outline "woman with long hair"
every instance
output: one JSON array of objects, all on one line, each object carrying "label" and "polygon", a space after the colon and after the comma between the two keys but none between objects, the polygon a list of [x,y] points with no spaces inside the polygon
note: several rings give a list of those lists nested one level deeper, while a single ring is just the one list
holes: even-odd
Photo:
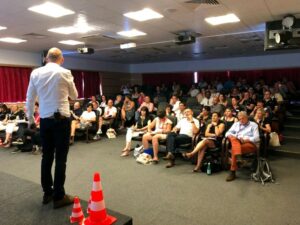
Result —
[{"label": "woman with long hair", "polygon": [[188,159],[192,157],[196,154],[198,154],[197,160],[197,164],[193,170],[193,172],[199,172],[201,168],[201,164],[206,150],[208,149],[206,148],[214,148],[219,145],[221,144],[225,127],[223,122],[220,119],[220,115],[218,113],[214,112],[212,115],[212,119],[211,123],[207,126],[205,133],[205,138],[200,141],[191,153],[183,153],[183,157]]},{"label": "woman with long hair", "polygon": [[144,106],[141,109],[139,117],[135,125],[127,129],[126,138],[126,144],[123,150],[121,155],[122,157],[127,156],[128,156],[131,149],[131,142],[133,137],[135,137],[139,136],[147,131],[148,125],[149,125],[151,121],[149,116],[149,112],[148,108]]}]

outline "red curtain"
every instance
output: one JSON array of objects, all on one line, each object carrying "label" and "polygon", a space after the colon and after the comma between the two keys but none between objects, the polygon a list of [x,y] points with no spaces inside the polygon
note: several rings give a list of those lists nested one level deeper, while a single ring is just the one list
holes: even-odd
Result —
[{"label": "red curtain", "polygon": [[72,70],[72,74],[74,78],[74,81],[76,88],[78,92],[78,98],[82,98],[84,97],[83,88],[84,88],[83,86],[83,82],[84,72],[80,71],[76,71]]},{"label": "red curtain", "polygon": [[163,83],[167,85],[172,85],[173,82],[180,83],[178,84],[183,84],[189,86],[193,83],[193,73],[189,72],[185,73],[173,73],[155,74],[143,74],[143,84],[146,85],[160,85]]},{"label": "red curtain", "polygon": [[91,97],[93,95],[99,95],[100,91],[100,74],[97,72],[91,72],[85,71],[87,72],[83,72],[84,88],[84,97],[87,98]]},{"label": "red curtain", "polygon": [[[267,83],[271,84],[276,81],[281,80],[284,78],[288,80],[293,82],[300,89],[300,68],[292,68],[290,69],[263,70],[239,71],[226,71],[204,72],[198,72],[198,78],[199,82],[202,79],[208,82],[212,82],[218,78],[222,82],[226,81],[229,78],[235,81],[241,78],[246,78],[247,82],[251,84],[260,79],[264,79]],[[189,85],[193,83],[193,73],[171,73],[173,74],[165,73],[159,74],[143,74],[143,83],[147,85],[158,85],[162,83],[171,84],[175,81],[175,82],[180,84]]]},{"label": "red curtain", "polygon": [[10,102],[25,101],[26,99],[26,95],[28,84],[29,84],[30,74],[32,70],[31,68],[27,68],[7,67],[0,67],[0,102]]}]

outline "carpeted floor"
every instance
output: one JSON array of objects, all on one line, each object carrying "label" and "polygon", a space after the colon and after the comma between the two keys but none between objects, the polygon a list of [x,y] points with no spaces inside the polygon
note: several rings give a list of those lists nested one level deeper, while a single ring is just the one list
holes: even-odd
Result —
[{"label": "carpeted floor", "polygon": [[[123,147],[125,136],[120,136],[116,139],[110,139],[104,138],[100,141],[88,144],[78,141],[71,147],[68,162],[66,188],[68,193],[79,196],[82,200],[88,200],[92,184],[93,172],[99,171],[101,175],[106,206],[111,209],[133,217],[133,225],[180,225],[184,224],[195,225],[212,225],[216,224],[231,225],[246,225],[250,224],[261,225],[271,225],[300,224],[299,210],[300,206],[300,166],[299,159],[283,158],[271,158],[271,164],[276,177],[276,184],[268,184],[264,186],[249,180],[249,172],[245,170],[238,173],[239,179],[230,183],[225,182],[226,172],[211,175],[191,173],[193,165],[179,160],[176,167],[169,169],[164,168],[165,162],[161,161],[158,165],[145,166],[136,163],[132,157],[124,158],[119,157],[120,151]],[[31,225],[38,221],[43,221],[45,213],[49,212],[53,219],[39,224],[58,224],[55,218],[63,216],[61,210],[53,210],[49,207],[43,207],[40,202],[42,197],[42,193],[39,187],[40,171],[40,156],[35,156],[28,153],[11,154],[12,149],[0,149],[0,177],[1,181],[0,194],[0,214],[3,225]],[[33,217],[32,211],[35,211],[37,216]],[[8,179],[14,177],[19,179]]]}]

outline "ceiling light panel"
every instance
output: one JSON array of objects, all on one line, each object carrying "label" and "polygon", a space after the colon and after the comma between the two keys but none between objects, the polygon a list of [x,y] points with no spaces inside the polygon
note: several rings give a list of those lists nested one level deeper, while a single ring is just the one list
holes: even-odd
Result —
[{"label": "ceiling light panel", "polygon": [[81,42],[73,40],[61,40],[63,41],[59,41],[59,43],[69,45],[73,45],[71,46],[78,45],[83,45],[84,43],[85,42]]},{"label": "ceiling light panel", "polygon": [[74,11],[64,8],[64,7],[57,4],[55,4],[51,2],[45,2],[45,3],[28,8],[28,10],[38,13],[48,16],[56,18],[76,13]]},{"label": "ceiling light panel", "polygon": [[0,25],[0,30],[4,30],[8,28],[7,27],[1,26]]},{"label": "ceiling light panel", "polygon": [[120,49],[124,49],[135,48],[136,47],[136,43],[130,42],[132,43],[128,43],[122,44],[120,45]]},{"label": "ceiling light panel", "polygon": [[216,25],[224,24],[229,23],[235,23],[240,21],[240,19],[234,14],[229,14],[225,15],[216,17],[211,17],[205,18],[205,21],[210,24],[215,26]]},{"label": "ceiling light panel", "polygon": [[147,34],[145,33],[135,29],[133,29],[128,31],[121,31],[116,33],[120,35],[122,36],[129,37],[143,36]]},{"label": "ceiling light panel", "polygon": [[10,37],[6,37],[4,38],[0,38],[1,43],[2,42],[13,43],[20,43],[28,41],[27,40],[16,38]]},{"label": "ceiling light panel", "polygon": [[94,30],[94,28],[90,26],[79,27],[77,26],[65,26],[67,27],[62,27],[52,28],[47,31],[63,34],[69,35],[67,34],[82,33],[87,33]]},{"label": "ceiling light panel", "polygon": [[155,19],[163,18],[163,15],[162,15],[155,11],[149,8],[144,8],[143,10],[132,12],[130,12],[123,14],[124,16],[134,20],[142,22],[145,21]]}]

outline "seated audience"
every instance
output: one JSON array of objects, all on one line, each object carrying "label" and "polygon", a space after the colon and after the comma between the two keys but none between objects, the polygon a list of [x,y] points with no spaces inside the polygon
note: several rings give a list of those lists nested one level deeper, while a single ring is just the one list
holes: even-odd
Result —
[{"label": "seated audience", "polygon": [[[10,112],[7,116],[5,120],[2,121],[2,129],[5,128],[5,139],[3,143],[3,147],[5,148],[9,148],[11,146],[12,140],[12,136],[13,132],[16,132],[20,127],[20,129],[24,129],[27,125],[26,124],[26,116],[23,110],[19,109],[18,105],[17,104],[13,104],[11,107],[11,111]],[[20,125],[22,124],[24,125],[25,122],[25,127]]]},{"label": "seated audience", "polygon": [[171,116],[175,116],[175,114],[172,110],[172,106],[168,104],[165,109],[165,112],[167,117]]},{"label": "seated audience", "polygon": [[97,100],[96,96],[91,96],[91,100],[90,100],[89,104],[93,104],[91,103],[96,102],[99,106],[99,102]]},{"label": "seated audience", "polygon": [[220,93],[219,96],[219,103],[223,105],[225,107],[227,107],[228,103],[227,97],[222,93]]},{"label": "seated audience", "polygon": [[133,125],[134,123],[135,109],[135,105],[134,100],[133,102],[131,98],[128,94],[125,98],[121,112],[122,124],[121,128],[124,128],[124,126],[129,127]]},{"label": "seated audience", "polygon": [[121,111],[123,104],[122,99],[122,95],[117,95],[115,101],[114,102],[114,106],[118,109],[116,110]]},{"label": "seated audience", "polygon": [[231,162],[230,173],[226,180],[227,181],[233,181],[236,177],[236,170],[243,164],[242,158],[242,154],[254,152],[258,151],[260,141],[258,125],[254,122],[250,121],[246,112],[242,111],[238,113],[238,117],[239,121],[233,124],[233,126],[227,131],[225,135],[229,140],[231,144],[232,148],[231,153]]},{"label": "seated audience", "polygon": [[108,105],[107,104],[106,96],[104,95],[101,96],[101,101],[99,107],[104,108]]},{"label": "seated audience", "polygon": [[223,117],[221,117],[221,121],[223,122],[225,127],[224,132],[225,133],[229,130],[234,123],[238,121],[238,119],[237,118],[233,116],[232,109],[230,107],[226,108],[226,109]]},{"label": "seated audience", "polygon": [[232,97],[231,100],[231,104],[233,116],[237,117],[238,113],[241,111],[243,111],[243,107],[238,103],[239,101],[238,97]]},{"label": "seated audience", "polygon": [[210,106],[211,112],[212,113],[216,112],[220,115],[223,115],[224,113],[224,107],[225,109],[224,105],[220,104],[219,102],[219,98],[218,96],[214,96],[213,99],[213,103],[211,107]]},{"label": "seated audience", "polygon": [[142,101],[142,103],[135,113],[135,120],[137,121],[139,117],[140,112],[143,107],[147,107],[150,114],[153,113],[154,109],[154,105],[151,101],[150,97],[149,96],[145,96],[144,101],[143,103]]},{"label": "seated audience", "polygon": [[128,156],[131,149],[131,142],[133,137],[137,137],[143,134],[147,131],[148,126],[151,122],[149,115],[149,111],[147,107],[145,106],[141,108],[141,109],[139,117],[135,125],[127,129],[126,138],[126,144],[123,150],[121,155],[122,157],[127,156]]},{"label": "seated audience", "polygon": [[188,90],[188,95],[191,97],[195,97],[199,94],[199,90],[196,88],[195,84],[192,84],[192,85],[189,91]]},{"label": "seated audience", "polygon": [[150,123],[147,129],[148,131],[147,133],[143,135],[141,149],[145,149],[149,148],[149,141],[153,142],[152,143],[153,151],[153,161],[156,165],[157,164],[159,160],[158,161],[159,140],[165,140],[167,136],[167,134],[171,131],[172,125],[172,121],[166,117],[165,111],[158,111],[157,113],[157,117]]},{"label": "seated audience", "polygon": [[211,92],[209,91],[205,91],[205,96],[202,100],[200,104],[203,106],[211,106],[213,103],[213,97],[212,99]]},{"label": "seated audience", "polygon": [[70,111],[71,115],[71,120],[78,120],[82,114],[83,112],[83,111],[81,107],[80,102],[75,102],[73,106],[73,110]]},{"label": "seated audience", "polygon": [[202,109],[201,113],[197,116],[197,118],[200,122],[200,132],[201,136],[202,134],[204,135],[206,128],[206,126],[210,123],[211,119],[210,108],[209,106],[204,106]]},{"label": "seated audience", "polygon": [[177,123],[178,122],[184,118],[185,116],[185,111],[186,107],[185,103],[181,102],[180,102],[179,106],[179,110],[177,110],[176,115],[175,115],[177,119]]},{"label": "seated audience", "polygon": [[225,128],[224,123],[220,120],[220,116],[219,114],[215,112],[216,113],[212,113],[212,118],[211,122],[207,127],[205,133],[205,138],[202,139],[197,145],[192,152],[188,153],[183,153],[184,158],[189,158],[193,157],[196,153],[198,154],[197,161],[195,168],[194,167],[193,172],[200,172],[201,170],[201,165],[205,152],[208,148],[214,148],[221,145],[223,134]]},{"label": "seated audience", "polygon": [[81,128],[79,129],[84,129],[92,125],[90,124],[96,121],[96,114],[93,110],[93,108],[92,104],[88,104],[86,109],[87,110],[83,112],[79,119],[80,120],[73,120],[71,124],[71,131],[70,140],[70,144],[73,144],[74,142],[74,138],[76,129]]},{"label": "seated audience", "polygon": [[188,108],[189,109],[185,109],[184,114],[185,114],[184,118],[180,120],[177,124],[172,130],[172,132],[167,135],[166,149],[168,153],[166,157],[165,158],[169,160],[169,162],[166,166],[166,168],[170,168],[174,166],[175,164],[175,154],[174,154],[177,147],[183,144],[191,143],[192,141],[193,136],[197,134],[199,130],[199,120],[195,119],[193,116],[193,112],[192,110]]},{"label": "seated audience", "polygon": [[272,111],[275,114],[278,110],[278,104],[275,98],[271,98],[271,93],[269,90],[267,91],[264,92],[263,104],[264,102],[264,107],[269,107]]},{"label": "seated audience", "polygon": [[172,110],[176,115],[180,109],[179,110],[180,101],[176,95],[172,95],[172,96],[169,103],[172,107]]},{"label": "seated audience", "polygon": [[116,117],[117,113],[117,111],[116,107],[113,106],[113,100],[111,99],[109,99],[107,103],[107,105],[104,110],[104,114],[103,115],[99,117],[99,127],[95,137],[93,138],[96,140],[98,140],[99,139],[101,134],[102,134],[102,126],[105,125],[109,125],[109,127],[110,127]]},{"label": "seated audience", "polygon": [[255,104],[254,100],[250,98],[250,95],[248,91],[246,91],[243,93],[243,97],[240,101],[239,104],[243,106],[249,116],[250,112],[251,113],[255,106]]},{"label": "seated audience", "polygon": [[8,115],[9,111],[8,107],[4,104],[1,104],[0,107],[0,123],[5,120],[6,120]]}]

